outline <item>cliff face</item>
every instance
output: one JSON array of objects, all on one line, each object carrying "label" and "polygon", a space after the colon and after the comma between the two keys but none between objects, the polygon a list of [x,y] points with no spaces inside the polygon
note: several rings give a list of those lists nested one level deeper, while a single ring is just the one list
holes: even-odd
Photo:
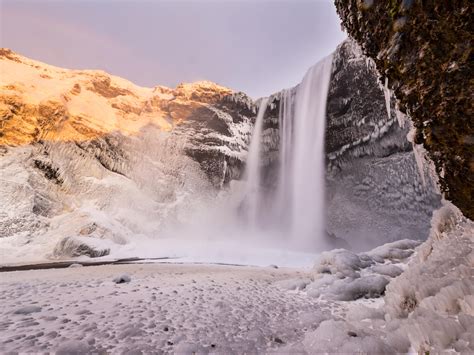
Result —
[{"label": "cliff face", "polygon": [[0,55],[0,166],[1,175],[0,194],[0,245],[3,261],[34,241],[33,252],[23,251],[30,258],[44,257],[44,250],[52,250],[61,237],[92,238],[123,243],[134,237],[159,235],[169,225],[187,219],[187,212],[200,207],[232,179],[239,178],[250,137],[255,108],[251,99],[245,95],[209,82],[182,84],[174,89],[164,87],[142,88],[120,78],[98,71],[77,71],[58,68],[23,57],[8,50],[1,50]]},{"label": "cliff face", "polygon": [[350,241],[355,240],[354,246],[360,248],[371,247],[380,243],[396,240],[405,237],[423,239],[427,237],[433,210],[439,207],[440,198],[435,184],[425,166],[417,164],[414,148],[407,138],[410,126],[404,115],[397,110],[389,92],[378,83],[376,70],[353,41],[347,39],[335,52],[332,77],[328,97],[326,136],[327,170],[328,230],[336,235]]},{"label": "cliff face", "polygon": [[[397,110],[388,90],[378,83],[378,74],[373,64],[362,52],[360,47],[351,39],[343,42],[334,52],[331,78],[328,95],[325,139],[327,171],[326,178],[327,228],[328,232],[346,240],[353,248],[365,248],[406,237],[421,239],[427,238],[433,210],[440,206],[440,198],[436,186],[425,166],[417,164],[412,144],[406,139],[411,126],[405,116]],[[264,138],[267,161],[266,178],[269,185],[275,182],[278,160],[278,118],[281,92],[270,97],[270,105],[265,118]],[[297,87],[290,89],[295,96]]]},{"label": "cliff face", "polygon": [[[62,69],[25,58],[7,49],[1,49],[0,54],[1,71],[0,114],[0,146],[18,146],[48,142],[73,142],[86,151],[95,155],[104,165],[113,164],[114,157],[120,159],[120,152],[114,151],[111,136],[118,134],[129,137],[139,136],[150,126],[164,132],[176,132],[189,137],[184,148],[187,154],[199,162],[211,181],[217,187],[233,178],[241,164],[248,140],[249,118],[255,114],[252,100],[242,93],[234,93],[230,89],[208,82],[182,84],[173,89],[160,86],[149,88],[139,87],[121,78],[99,71],[83,71]],[[106,162],[109,155],[112,162]]]},{"label": "cliff face", "polygon": [[397,98],[401,110],[410,116],[416,128],[415,143],[423,144],[435,165],[442,189],[447,199],[452,201],[469,218],[474,219],[474,136],[472,100],[473,85],[472,50],[473,37],[472,30],[472,5],[468,0],[423,2],[410,0],[396,1],[358,0],[334,0],[343,25],[351,36],[360,44],[365,54],[374,60],[377,69]]}]

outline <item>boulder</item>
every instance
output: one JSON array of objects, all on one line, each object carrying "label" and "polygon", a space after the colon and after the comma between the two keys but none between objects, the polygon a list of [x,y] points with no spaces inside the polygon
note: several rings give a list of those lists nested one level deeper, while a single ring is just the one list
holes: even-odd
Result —
[{"label": "boulder", "polygon": [[110,252],[110,248],[106,248],[92,245],[97,241],[94,241],[90,238],[66,237],[61,240],[57,244],[54,249],[52,255],[55,258],[64,258],[71,257],[88,256],[92,258],[100,257],[108,255]]}]

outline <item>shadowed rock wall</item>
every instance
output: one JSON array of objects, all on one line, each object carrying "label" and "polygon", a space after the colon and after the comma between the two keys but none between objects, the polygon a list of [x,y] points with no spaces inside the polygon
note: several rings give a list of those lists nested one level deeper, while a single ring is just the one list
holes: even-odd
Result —
[{"label": "shadowed rock wall", "polygon": [[402,111],[409,114],[416,128],[415,143],[423,144],[435,165],[445,197],[453,202],[469,218],[474,219],[474,127],[472,97],[474,91],[472,46],[473,42],[473,9],[472,2],[468,0],[438,1],[404,0],[336,0],[335,3],[344,28],[362,47],[365,54],[374,60],[378,71],[383,77],[388,79],[388,85],[398,99]]}]

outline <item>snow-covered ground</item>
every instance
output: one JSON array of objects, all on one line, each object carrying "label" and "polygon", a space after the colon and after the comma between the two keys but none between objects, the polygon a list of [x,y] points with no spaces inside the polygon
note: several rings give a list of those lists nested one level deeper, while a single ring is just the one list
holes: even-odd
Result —
[{"label": "snow-covered ground", "polygon": [[[2,303],[1,307],[0,342],[2,351],[36,352],[41,351],[77,351],[83,353],[93,351],[109,351],[116,353],[134,350],[185,353],[195,351],[225,354],[234,353],[249,353],[278,350],[286,345],[301,342],[306,332],[314,331],[324,319],[341,319],[347,311],[347,305],[340,303],[309,297],[304,292],[290,291],[281,284],[290,279],[307,279],[311,275],[305,270],[205,265],[139,264],[72,268],[44,271],[12,272],[2,274],[1,285]],[[117,284],[112,280],[124,274],[129,275],[132,281]],[[378,301],[364,301],[375,305]]]},{"label": "snow-covered ground", "polygon": [[357,254],[341,249],[321,254],[313,268],[279,268],[270,265],[265,267],[155,263],[76,267],[61,269],[6,272],[0,276],[0,350],[24,352],[55,351],[65,353],[112,352],[214,353],[221,354],[246,353],[392,353],[457,351],[465,354],[474,352],[474,223],[464,218],[450,203],[435,214],[430,239],[425,243],[403,240],[379,247],[369,252]]},{"label": "snow-covered ground", "polygon": [[[47,271],[15,272],[2,274],[1,336],[0,340],[2,351],[34,351],[59,350],[84,352],[105,350],[117,353],[134,350],[187,352],[198,350],[221,353],[253,352],[279,348],[284,343],[291,343],[302,339],[305,329],[313,329],[319,320],[330,316],[331,311],[328,305],[295,292],[291,293],[274,285],[280,279],[302,276],[301,272],[281,269],[242,267],[147,264],[140,265],[105,266],[61,269]],[[127,273],[131,279],[130,283],[115,284],[113,278]]]}]

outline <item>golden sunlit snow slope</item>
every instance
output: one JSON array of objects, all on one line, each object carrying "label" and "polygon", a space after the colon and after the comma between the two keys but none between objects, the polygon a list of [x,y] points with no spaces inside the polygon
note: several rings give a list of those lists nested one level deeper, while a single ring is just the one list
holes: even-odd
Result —
[{"label": "golden sunlit snow slope", "polygon": [[187,118],[194,110],[216,101],[233,92],[229,89],[206,81],[189,84],[181,84],[175,89],[158,86],[151,88],[140,87],[124,79],[96,70],[71,70],[59,68],[26,58],[7,49],[0,49],[0,145],[22,145],[41,140],[58,141],[72,141],[92,139],[116,131],[130,135],[137,134],[143,127],[151,124],[163,130],[170,130],[174,124],[178,124]]}]

